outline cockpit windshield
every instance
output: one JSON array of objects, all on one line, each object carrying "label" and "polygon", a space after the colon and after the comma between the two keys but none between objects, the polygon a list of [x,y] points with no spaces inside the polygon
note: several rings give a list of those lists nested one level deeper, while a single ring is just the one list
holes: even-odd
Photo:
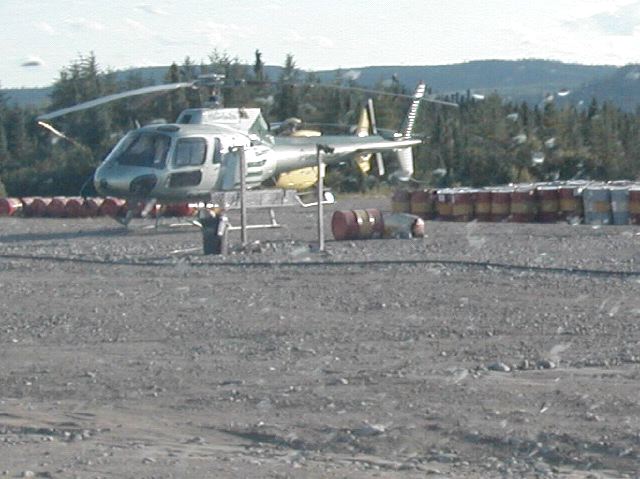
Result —
[{"label": "cockpit windshield", "polygon": [[155,132],[133,132],[125,137],[115,153],[115,159],[119,164],[132,166],[151,167],[161,169],[165,167],[167,154],[169,150],[171,139],[169,136]]}]

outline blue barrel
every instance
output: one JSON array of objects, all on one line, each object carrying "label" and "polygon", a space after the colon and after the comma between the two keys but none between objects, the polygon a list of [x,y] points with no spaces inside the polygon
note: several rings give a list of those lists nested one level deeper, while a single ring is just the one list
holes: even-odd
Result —
[{"label": "blue barrel", "polygon": [[583,190],[583,200],[585,224],[596,225],[608,225],[612,223],[611,200],[610,190],[606,186],[600,185],[594,185],[588,186]]},{"label": "blue barrel", "polygon": [[629,224],[629,187],[610,187],[612,217],[613,225],[625,225]]}]

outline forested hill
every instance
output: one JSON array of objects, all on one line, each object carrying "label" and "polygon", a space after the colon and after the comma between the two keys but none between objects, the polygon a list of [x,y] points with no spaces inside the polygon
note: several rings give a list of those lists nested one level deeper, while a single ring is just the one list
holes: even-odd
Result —
[{"label": "forested hill", "polygon": [[[372,87],[395,75],[404,86],[410,90],[420,81],[425,80],[435,94],[448,94],[470,90],[477,93],[487,93],[496,92],[505,99],[517,102],[524,101],[534,104],[540,102],[545,94],[562,89],[579,90],[588,85],[585,95],[591,92],[598,95],[600,101],[617,98],[606,85],[610,77],[615,76],[619,69],[613,66],[568,64],[554,61],[534,60],[505,61],[500,60],[485,60],[450,65],[434,66],[379,66],[320,71],[314,72],[322,82],[332,81],[340,74],[356,77],[359,85]],[[47,99],[52,87],[33,89],[9,89],[3,90],[9,102],[21,106],[42,105]],[[118,81],[131,75],[156,83],[163,82],[169,67],[145,67],[125,71],[117,72]],[[265,72],[269,78],[276,81],[282,68],[278,66],[265,66]],[[627,94],[624,103],[618,106],[628,106],[629,102],[640,104],[640,89],[636,88],[631,99]],[[605,86],[599,88],[602,81]]]}]

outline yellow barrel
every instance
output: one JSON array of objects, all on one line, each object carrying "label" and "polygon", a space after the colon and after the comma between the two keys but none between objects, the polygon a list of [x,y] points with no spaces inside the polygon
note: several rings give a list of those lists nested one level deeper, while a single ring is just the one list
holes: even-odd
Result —
[{"label": "yellow barrel", "polygon": [[497,188],[491,191],[491,221],[497,222],[506,221],[510,214],[511,198],[512,188]]},{"label": "yellow barrel", "polygon": [[629,188],[629,218],[631,224],[640,224],[640,186],[633,186]]},{"label": "yellow barrel", "polygon": [[411,195],[409,191],[403,190],[396,190],[392,197],[392,212],[401,213],[409,213],[411,210]]},{"label": "yellow barrel", "polygon": [[560,207],[559,202],[559,194],[558,187],[553,185],[549,186],[541,186],[537,187],[536,191],[538,202],[538,221],[545,223],[551,223],[556,222],[559,218]]},{"label": "yellow barrel", "polygon": [[528,188],[516,188],[511,194],[511,204],[509,221],[521,223],[535,222],[537,209],[536,204],[535,190],[532,186]]},{"label": "yellow barrel", "polygon": [[474,214],[474,202],[475,192],[467,189],[461,189],[452,191],[451,200],[452,205],[451,210],[451,219],[454,221],[463,222],[472,221]]},{"label": "yellow barrel", "polygon": [[491,221],[491,190],[480,190],[475,193],[475,218],[479,221]]},{"label": "yellow barrel", "polygon": [[410,200],[410,213],[419,216],[424,219],[433,219],[435,215],[435,197],[431,190],[419,190],[411,193]]},{"label": "yellow barrel", "polygon": [[448,221],[452,219],[453,210],[452,195],[453,191],[450,189],[442,189],[437,191],[436,199],[436,203],[437,219],[444,221]]}]

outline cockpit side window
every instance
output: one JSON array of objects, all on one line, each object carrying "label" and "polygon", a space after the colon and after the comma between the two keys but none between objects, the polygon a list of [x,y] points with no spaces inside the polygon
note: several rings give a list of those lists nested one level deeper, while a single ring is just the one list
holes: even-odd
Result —
[{"label": "cockpit side window", "polygon": [[204,163],[206,155],[206,142],[204,138],[181,138],[177,142],[173,159],[173,167],[179,167],[198,166]]},{"label": "cockpit side window", "polygon": [[156,133],[140,132],[127,137],[119,146],[116,154],[118,163],[123,165],[147,167],[151,167],[160,169],[164,168],[171,141],[170,137]]},{"label": "cockpit side window", "polygon": [[222,156],[222,145],[220,139],[216,137],[214,140],[213,161],[214,164],[218,164],[221,162]]}]

